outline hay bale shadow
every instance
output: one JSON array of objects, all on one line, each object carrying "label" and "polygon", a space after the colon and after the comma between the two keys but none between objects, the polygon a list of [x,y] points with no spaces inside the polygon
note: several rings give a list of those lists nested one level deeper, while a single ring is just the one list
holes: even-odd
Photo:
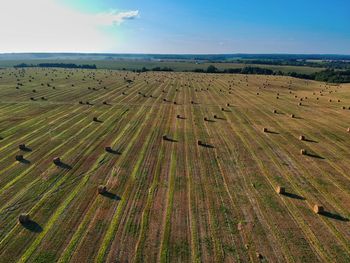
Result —
[{"label": "hay bale shadow", "polygon": [[226,118],[220,117],[216,117],[216,119],[226,121]]},{"label": "hay bale shadow", "polygon": [[57,167],[68,170],[72,169],[72,165],[71,167],[70,165],[65,163],[61,161],[55,165],[57,166]]},{"label": "hay bale shadow", "polygon": [[20,150],[26,152],[31,152],[32,150],[32,149],[26,146],[25,147],[21,147]]},{"label": "hay bale shadow", "polygon": [[313,140],[309,139],[305,139],[303,140],[307,142],[318,143],[318,141]]},{"label": "hay bale shadow", "polygon": [[292,193],[286,192],[281,195],[283,195],[290,198],[301,200],[305,200],[307,199],[299,195]]},{"label": "hay bale shadow", "polygon": [[24,158],[20,160],[17,161],[20,162],[22,164],[28,164],[32,163],[28,160]]},{"label": "hay bale shadow", "polygon": [[201,143],[200,146],[207,148],[216,148],[214,146],[206,143]]},{"label": "hay bale shadow", "polygon": [[265,132],[271,134],[276,134],[277,135],[281,133],[273,131],[268,130],[268,131]]},{"label": "hay bale shadow", "polygon": [[206,122],[208,122],[215,123],[216,121],[215,120],[207,119]]},{"label": "hay bale shadow", "polygon": [[39,224],[32,220],[29,220],[29,222],[23,223],[21,223],[22,226],[28,230],[32,232],[38,233],[42,232],[43,229]]},{"label": "hay bale shadow", "polygon": [[349,220],[349,219],[342,216],[338,214],[333,213],[326,211],[324,211],[320,213],[320,215],[333,219],[345,222],[348,222]]},{"label": "hay bale shadow", "polygon": [[174,142],[178,142],[178,140],[172,138],[166,137],[168,138],[164,138],[165,141]]},{"label": "hay bale shadow", "polygon": [[324,160],[325,158],[317,154],[313,153],[311,153],[307,152],[305,155],[310,157]]},{"label": "hay bale shadow", "polygon": [[110,199],[118,201],[122,199],[117,195],[108,191],[105,191],[107,192],[101,194],[101,195]]},{"label": "hay bale shadow", "polygon": [[121,151],[112,149],[107,149],[106,151],[109,153],[116,155],[121,155]]}]

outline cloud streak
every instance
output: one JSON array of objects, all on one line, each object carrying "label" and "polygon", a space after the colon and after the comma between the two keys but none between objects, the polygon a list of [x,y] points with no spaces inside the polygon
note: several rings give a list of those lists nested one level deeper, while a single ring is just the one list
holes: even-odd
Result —
[{"label": "cloud streak", "polygon": [[137,10],[132,10],[134,11],[120,12],[114,11],[107,13],[102,13],[94,15],[90,15],[90,19],[95,19],[96,24],[102,25],[104,26],[119,25],[126,21],[127,20],[132,20],[138,17],[139,17],[139,11]]}]

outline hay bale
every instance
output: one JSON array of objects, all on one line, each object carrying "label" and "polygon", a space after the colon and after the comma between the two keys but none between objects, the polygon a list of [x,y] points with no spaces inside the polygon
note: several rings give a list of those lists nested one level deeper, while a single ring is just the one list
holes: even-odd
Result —
[{"label": "hay bale", "polygon": [[106,146],[105,149],[105,151],[110,152],[112,151],[112,148],[110,146]]},{"label": "hay bale", "polygon": [[162,136],[163,140],[169,140],[169,137],[166,135],[164,135]]},{"label": "hay bale", "polygon": [[199,145],[203,145],[203,142],[200,140],[198,140],[197,143]]},{"label": "hay bale", "polygon": [[18,161],[23,161],[24,159],[23,155],[16,155],[15,159]]},{"label": "hay bale", "polygon": [[299,137],[299,141],[300,140],[304,141],[305,140],[305,136],[304,135],[300,135]]},{"label": "hay bale", "polygon": [[54,159],[53,157],[53,162],[56,166],[57,165],[61,164],[61,159],[59,157],[55,157]]},{"label": "hay bale", "polygon": [[25,144],[20,144],[19,147],[20,150],[26,150],[27,149]]},{"label": "hay bale", "polygon": [[268,132],[268,129],[264,127],[263,130],[263,132],[266,132],[264,133]]},{"label": "hay bale", "polygon": [[214,115],[214,119],[217,119],[218,118],[217,115]]},{"label": "hay bale", "polygon": [[313,209],[314,213],[319,214],[323,213],[324,211],[324,207],[319,205],[314,205]]},{"label": "hay bale", "polygon": [[348,127],[347,132],[350,132],[350,128],[349,129]]},{"label": "hay bale", "polygon": [[307,153],[307,151],[305,149],[301,149],[300,151],[301,155],[306,155]]},{"label": "hay bale", "polygon": [[18,219],[21,224],[25,224],[29,222],[30,220],[30,218],[29,214],[25,213],[23,213],[19,215]]},{"label": "hay bale", "polygon": [[276,191],[278,194],[285,194],[285,188],[280,186],[277,186]]},{"label": "hay bale", "polygon": [[98,118],[97,117],[93,117],[93,121],[96,122],[98,121]]},{"label": "hay bale", "polygon": [[101,194],[105,194],[107,191],[107,187],[103,185],[99,185],[98,188],[98,193]]},{"label": "hay bale", "polygon": [[256,255],[257,259],[262,259],[264,257],[258,252],[256,252]]},{"label": "hay bale", "polygon": [[295,118],[295,115],[293,114],[290,115],[291,118]]},{"label": "hay bale", "polygon": [[277,112],[277,110],[274,109],[273,112],[275,115]]}]

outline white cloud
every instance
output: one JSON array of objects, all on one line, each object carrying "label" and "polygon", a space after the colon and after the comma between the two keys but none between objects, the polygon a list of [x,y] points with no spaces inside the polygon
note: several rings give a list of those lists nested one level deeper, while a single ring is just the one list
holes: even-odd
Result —
[{"label": "white cloud", "polygon": [[0,0],[0,52],[102,52],[112,50],[116,45],[116,37],[106,33],[102,28],[121,24],[126,20],[134,19],[139,16],[139,11],[116,12],[116,11],[94,14],[89,14],[76,11],[60,4],[54,0]]},{"label": "white cloud", "polygon": [[119,25],[126,20],[130,20],[134,19],[139,16],[139,11],[137,10],[135,11],[119,12],[114,11],[107,13],[103,13],[92,16],[89,18],[92,18],[96,24],[107,26],[114,25],[116,24]]}]

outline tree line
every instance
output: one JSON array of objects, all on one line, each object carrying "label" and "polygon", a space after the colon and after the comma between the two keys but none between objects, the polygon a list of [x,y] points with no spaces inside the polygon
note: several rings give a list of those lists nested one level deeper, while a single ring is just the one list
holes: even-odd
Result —
[{"label": "tree line", "polygon": [[18,68],[35,67],[43,67],[47,68],[48,67],[61,68],[65,68],[82,69],[97,69],[97,67],[95,64],[91,65],[86,64],[80,65],[79,65],[72,63],[46,63],[32,64],[20,63],[22,64],[15,65],[14,68]]},{"label": "tree line", "polygon": [[297,78],[312,80],[327,82],[338,83],[350,83],[350,70],[341,71],[337,71],[333,69],[328,69],[321,71],[309,74],[304,74],[300,73],[292,72],[285,73],[281,71],[274,71],[269,69],[257,67],[232,68],[220,70],[211,64],[207,69],[196,69],[191,72],[204,73],[219,73],[223,74],[227,73],[232,74],[245,74],[268,75],[274,75],[289,76]]}]

